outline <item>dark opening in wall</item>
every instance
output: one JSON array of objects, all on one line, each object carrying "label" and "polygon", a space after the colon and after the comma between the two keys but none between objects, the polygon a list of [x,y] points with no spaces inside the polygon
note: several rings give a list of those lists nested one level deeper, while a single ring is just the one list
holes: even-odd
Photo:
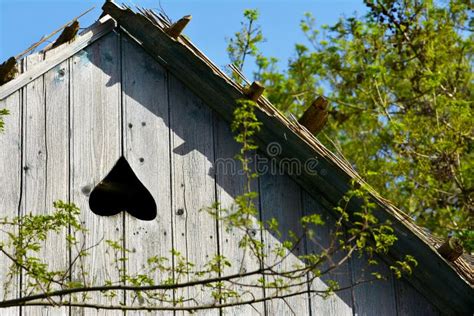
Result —
[{"label": "dark opening in wall", "polygon": [[155,201],[150,193],[137,177],[125,158],[121,157],[117,162],[109,173],[92,191],[89,198],[89,205],[91,209],[95,214],[103,216],[110,216],[118,214],[122,211],[126,211],[133,216],[141,220],[153,220],[157,214],[157,207]]}]

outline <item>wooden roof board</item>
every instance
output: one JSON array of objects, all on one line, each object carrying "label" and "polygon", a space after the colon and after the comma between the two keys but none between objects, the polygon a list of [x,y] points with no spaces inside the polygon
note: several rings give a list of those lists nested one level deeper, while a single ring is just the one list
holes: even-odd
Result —
[{"label": "wooden roof board", "polygon": [[[119,29],[128,34],[150,54],[185,83],[210,106],[230,122],[237,99],[244,98],[243,89],[216,66],[186,38],[181,36],[176,39],[170,37],[163,31],[169,24],[150,10],[142,10],[137,14],[129,8],[121,8],[109,0],[103,5],[104,14],[110,15],[115,21],[105,19],[97,23],[84,34],[73,42],[62,46],[35,67],[0,88],[0,100],[5,98],[42,74],[114,29],[116,20]],[[376,214],[380,220],[390,219],[399,239],[393,248],[389,260],[394,260],[404,254],[413,254],[420,264],[409,281],[444,312],[470,314],[474,311],[474,299],[472,263],[462,257],[450,264],[437,253],[435,248],[439,243],[423,229],[419,227],[405,214],[373,191],[372,196],[378,207]],[[353,170],[351,166],[328,150],[307,130],[296,122],[290,121],[275,109],[268,100],[260,97],[257,117],[264,124],[257,141],[261,147],[277,140],[282,146],[282,153],[279,158],[292,157],[305,161],[311,158],[318,158],[318,174],[309,174],[305,172],[295,179],[307,190],[321,197],[321,202],[328,207],[335,205],[349,188],[353,179],[360,183],[364,183],[362,178]],[[320,172],[326,170],[325,176]]]}]

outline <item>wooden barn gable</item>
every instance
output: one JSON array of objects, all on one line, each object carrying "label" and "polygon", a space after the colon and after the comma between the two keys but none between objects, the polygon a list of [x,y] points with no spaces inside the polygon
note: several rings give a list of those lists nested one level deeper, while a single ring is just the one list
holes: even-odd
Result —
[{"label": "wooden barn gable", "polygon": [[[147,258],[153,256],[168,256],[173,247],[198,265],[206,263],[216,252],[236,261],[241,257],[236,232],[228,232],[210,215],[199,210],[216,202],[228,207],[242,191],[243,177],[237,173],[225,173],[216,162],[231,160],[240,149],[229,129],[237,99],[246,98],[243,87],[231,80],[184,36],[170,34],[170,25],[151,11],[140,9],[139,13],[106,1],[102,18],[73,41],[44,53],[32,54],[21,61],[21,75],[0,87],[0,108],[7,108],[11,113],[5,117],[5,132],[0,135],[0,160],[1,216],[14,216],[31,212],[41,214],[50,211],[54,200],[72,201],[81,209],[81,218],[90,232],[85,244],[94,245],[106,239],[121,240],[133,253],[125,268],[130,273],[139,272]],[[390,277],[389,281],[351,287],[367,270],[364,259],[354,257],[333,275],[345,289],[326,300],[308,295],[300,295],[288,299],[288,304],[276,301],[223,309],[226,313],[245,315],[255,314],[340,315],[404,315],[471,314],[474,309],[472,266],[463,257],[448,263],[436,250],[440,243],[389,202],[372,191],[373,199],[378,205],[377,218],[391,220],[399,240],[384,260],[386,264],[373,268],[380,272],[388,272],[388,265],[405,254],[413,254],[419,264],[410,278],[400,280]],[[285,174],[265,174],[258,178],[254,189],[259,193],[259,219],[278,218],[284,231],[299,231],[298,219],[309,212],[318,212],[330,223],[335,221],[331,211],[349,188],[352,180],[364,182],[348,164],[329,151],[298,122],[289,120],[277,111],[264,97],[259,97],[257,115],[263,126],[257,140],[261,149],[271,144],[279,144],[276,159],[296,158],[302,161],[318,159],[317,173]],[[111,217],[97,216],[90,207],[91,192],[122,158],[121,166],[130,167],[156,203],[156,218],[145,221],[124,212]],[[117,272],[109,266],[113,256],[101,244],[93,248],[86,264],[95,280],[104,282]],[[43,255],[56,267],[68,266],[70,257],[64,240],[55,240]],[[324,245],[333,227],[329,223],[317,238]],[[269,244],[280,243],[279,238],[264,231],[261,238]],[[25,315],[42,314],[43,308],[25,307],[20,311]],[[315,245],[307,242],[295,251],[302,253],[317,250]],[[259,264],[247,257],[244,267],[251,269]],[[63,315],[69,308],[51,309],[52,314]],[[9,308],[6,312],[17,316],[20,308]],[[0,269],[0,281],[7,277],[5,269]],[[325,288],[324,278],[313,285]],[[21,290],[21,280],[14,280],[17,291]],[[196,293],[211,302],[207,293]],[[217,309],[206,313],[219,315]],[[266,294],[256,291],[256,298]]]}]

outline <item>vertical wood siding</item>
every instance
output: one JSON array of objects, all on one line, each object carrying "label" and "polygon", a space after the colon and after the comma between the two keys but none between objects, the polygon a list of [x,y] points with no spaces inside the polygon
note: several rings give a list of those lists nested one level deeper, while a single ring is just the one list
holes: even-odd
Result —
[{"label": "vertical wood siding", "polygon": [[[171,169],[173,197],[173,226],[174,248],[188,261],[195,265],[192,270],[202,270],[204,266],[218,251],[218,241],[216,220],[203,209],[215,203],[215,182],[214,175],[210,171],[214,163],[213,128],[213,116],[211,110],[174,76],[170,74],[169,79],[171,146],[172,165]],[[189,288],[188,289],[176,291],[176,296],[194,297],[198,300],[210,304],[214,302],[210,292],[204,292],[199,289]],[[191,281],[194,276],[182,277],[177,276],[176,281],[181,282]],[[214,315],[219,314],[217,310],[200,311],[198,314]],[[179,260],[175,256],[175,263]]]},{"label": "vertical wood siding", "polygon": [[[68,62],[64,62],[27,85],[24,94],[24,119],[23,123],[24,149],[24,172],[23,191],[24,197],[23,214],[30,213],[36,215],[46,215],[52,210],[54,201],[59,200],[67,201],[69,197],[69,169],[68,126],[69,108],[68,103],[69,97],[68,93],[69,87],[68,79],[69,73]],[[46,241],[46,246],[39,255],[40,258],[49,258],[43,261],[48,264],[50,269],[59,270],[67,270],[69,261],[69,254],[65,240],[67,232],[63,230],[57,234],[53,233],[49,234]],[[30,315],[63,315],[68,312],[68,308],[47,309],[40,307],[23,307],[24,313]],[[41,55],[31,55],[26,60],[26,67],[32,67],[42,60]],[[21,284],[25,284],[30,280],[24,276]],[[51,249],[55,249],[54,256],[51,256]],[[57,285],[51,289],[60,289]],[[25,286],[21,286],[25,292]]]},{"label": "vertical wood siding", "polygon": [[[85,240],[79,240],[87,248],[98,245],[88,251],[89,255],[83,262],[88,278],[98,283],[103,283],[109,280],[114,281],[119,279],[116,267],[122,268],[120,263],[113,263],[116,255],[106,247],[105,240],[120,241],[123,237],[123,214],[110,217],[100,217],[89,211],[88,196],[93,187],[107,175],[122,154],[121,123],[121,105],[119,36],[115,33],[111,33],[72,57],[71,69],[71,144],[71,170],[72,174],[71,193],[71,199],[81,210],[81,219],[88,230]],[[114,311],[79,310],[73,308],[72,312],[75,316],[81,313],[85,315],[117,315]],[[124,299],[120,292],[113,301],[103,298],[95,300],[96,303],[105,304],[118,303]],[[82,271],[75,269],[71,272],[73,280],[82,279]],[[78,253],[74,248],[72,254],[73,259]]]},{"label": "vertical wood siding", "polygon": [[[244,193],[243,189],[247,181],[242,172],[242,166],[234,158],[239,152],[241,146],[233,139],[233,135],[227,122],[216,116],[215,119],[215,138],[216,162],[213,169],[216,174],[217,192],[217,200],[221,208],[230,210],[233,206],[235,197]],[[256,256],[249,250],[245,251],[239,247],[239,242],[246,233],[235,228],[228,229],[221,224],[219,228],[221,254],[231,262],[232,266],[223,272],[228,275],[230,274],[243,273],[257,270],[260,268],[260,264]],[[244,305],[223,309],[224,315],[260,315],[264,314],[264,303],[256,303],[249,305]],[[245,286],[235,285],[235,291],[245,291],[249,294],[244,295],[239,300],[243,301],[262,298],[264,294],[263,290]],[[257,221],[261,217],[258,215],[253,220],[255,224],[251,233],[257,240],[261,240],[261,233]],[[244,284],[257,284],[260,275],[250,277],[237,279],[237,282]],[[258,182],[256,179],[252,181],[252,190],[258,191]],[[259,208],[258,198],[254,203]]]},{"label": "vertical wood siding", "polygon": [[[66,61],[47,72],[44,76],[45,98],[45,124],[46,128],[45,132],[46,152],[46,188],[45,192],[46,210],[51,209],[53,202],[58,200],[69,201],[69,182],[70,180],[69,171],[69,84],[68,79],[70,74],[68,61]],[[60,233],[49,237],[48,249],[56,249],[56,255],[54,259],[50,261],[52,268],[65,271],[70,264],[70,255],[65,238],[68,231],[64,230]],[[58,308],[56,315],[63,315],[69,312],[69,308]],[[45,253],[45,258],[49,255]],[[44,315],[44,309],[42,315]]]},{"label": "vertical wood siding", "polygon": [[[169,112],[167,78],[166,70],[157,63],[146,53],[125,37],[122,41],[122,68],[123,80],[122,89],[123,105],[124,155],[137,176],[153,196],[157,205],[157,216],[155,220],[149,221],[141,221],[128,214],[125,215],[125,238],[126,248],[132,251],[128,254],[127,273],[131,274],[144,273],[147,259],[154,256],[161,257],[170,257],[172,248],[172,222],[170,174]],[[173,275],[161,275],[157,273],[153,274],[155,283],[158,284]],[[127,312],[127,315],[140,315],[142,312]],[[172,291],[162,293],[173,297]],[[126,302],[132,303],[130,295]]]},{"label": "vertical wood siding", "polygon": [[[110,33],[37,79],[18,92],[0,102],[0,108],[8,108],[11,114],[6,117],[6,132],[0,135],[0,164],[1,216],[16,216],[19,212],[41,214],[52,210],[52,202],[59,199],[74,202],[81,210],[81,219],[89,231],[86,240],[81,240],[87,248],[96,245],[84,262],[88,276],[98,284],[119,279],[116,267],[112,263],[116,255],[105,246],[105,240],[119,241],[129,250],[127,264],[118,263],[119,268],[131,274],[144,272],[147,257],[171,257],[170,250],[175,248],[185,260],[196,264],[196,271],[216,254],[223,254],[234,264],[225,274],[257,269],[261,264],[249,254],[241,263],[242,251],[237,244],[243,232],[225,229],[203,209],[218,201],[224,209],[231,207],[235,197],[242,192],[243,177],[238,172],[240,166],[231,160],[239,149],[227,123],[197,97],[162,65],[158,63],[125,35]],[[383,283],[365,284],[346,289],[327,299],[309,294],[307,285],[298,289],[304,293],[288,299],[222,309],[197,312],[208,315],[414,315],[437,315],[439,311],[403,280],[390,280]],[[303,231],[298,222],[301,216],[317,213],[327,222],[325,226],[317,227],[315,239],[303,239],[289,256],[294,263],[297,255],[317,251],[330,243],[329,237],[336,221],[318,201],[318,196],[311,196],[287,174],[267,174],[261,176],[253,185],[259,196],[257,203],[260,213],[254,221],[275,218],[280,222],[281,237],[269,231],[262,232],[261,236],[268,245],[277,245],[293,231],[298,235]],[[142,221],[123,213],[109,217],[96,216],[89,208],[89,193],[109,172],[121,156],[125,157],[139,179],[148,189],[156,201],[158,214],[153,221]],[[337,280],[341,287],[350,287],[364,274],[370,273],[362,259],[354,258],[328,277]],[[77,250],[67,251],[64,239],[56,238],[47,245],[55,252],[44,252],[45,260],[53,267],[61,268],[77,255]],[[29,308],[0,310],[0,315],[63,315],[70,311],[65,308]],[[170,297],[191,296],[208,303],[215,303],[210,293],[194,288],[167,293]],[[138,306],[143,303],[121,292],[113,299],[95,299],[94,303],[107,304],[124,302]],[[116,315],[121,313],[72,308],[71,315]],[[22,280],[12,280],[8,297],[18,296]],[[178,282],[185,282],[192,278],[155,274],[154,283],[173,277]],[[275,291],[254,289],[247,299],[273,295]],[[327,277],[312,281],[311,289],[321,290],[326,288]],[[71,276],[73,280],[82,279],[81,270],[75,269]],[[0,268],[0,280],[5,280],[7,271]],[[256,282],[256,277],[239,280],[245,283]],[[154,315],[185,314],[154,311]],[[26,66],[34,64],[37,57],[29,57]],[[375,268],[386,272],[388,267],[382,264]],[[127,311],[127,315],[139,315],[143,313]],[[0,267],[8,263],[0,257]],[[292,267],[287,264],[276,269],[286,269]],[[170,264],[176,264],[178,259],[175,255]],[[269,258],[265,264],[273,262],[267,248]],[[254,234],[260,235],[256,224]],[[0,287],[0,295],[4,295],[4,289]],[[0,242],[6,237],[0,234]]]},{"label": "vertical wood siding", "polygon": [[[23,152],[24,162],[23,194],[21,214],[24,215],[29,213],[37,215],[43,214],[48,212],[46,207],[46,183],[47,179],[46,168],[47,161],[46,138],[46,117],[45,106],[44,75],[39,77],[27,85],[24,90],[24,101],[23,130],[24,148]],[[39,55],[32,55],[25,59],[26,69],[31,69],[37,63],[41,61]],[[41,308],[35,307],[24,307],[22,313],[36,315],[41,314]],[[25,284],[35,281],[31,280],[24,272],[22,275],[22,296],[27,293]],[[47,250],[44,248],[40,255],[46,255]],[[54,315],[58,311],[53,311]]]},{"label": "vertical wood siding", "polygon": [[[302,235],[302,229],[299,220],[303,215],[301,201],[301,188],[289,177],[283,174],[279,174],[277,169],[272,167],[272,159],[267,166],[269,171],[275,169],[277,174],[264,173],[260,178],[260,192],[262,220],[265,225],[272,219],[276,219],[279,224],[279,233],[265,230],[263,234],[263,241],[265,245],[264,251],[266,255],[265,267],[272,267],[277,271],[283,272],[292,270],[299,261],[296,256],[304,254],[304,239],[299,242],[294,244],[290,253],[285,253],[285,260],[281,262],[281,257],[277,257],[272,250],[280,244],[282,240],[291,240],[290,230],[299,239]],[[268,314],[273,315],[279,314],[292,315],[304,315],[309,313],[309,296],[305,294],[288,298],[284,300],[279,299],[266,302],[266,310]],[[303,292],[307,291],[307,287],[303,280],[296,281],[305,285],[293,287],[291,290],[295,292]],[[269,289],[265,291],[267,297],[282,295],[285,292]],[[275,278],[267,275],[266,283],[276,282]]]},{"label": "vertical wood siding", "polygon": [[[356,284],[353,289],[354,308],[357,315],[395,315],[397,314],[393,280],[388,267],[382,262],[375,266],[367,264],[367,259],[365,256],[359,257],[356,253],[351,260],[351,265],[353,280],[353,284]],[[373,279],[372,273],[379,273],[384,276],[388,276],[388,279],[382,282],[378,281],[364,282]]]},{"label": "vertical wood siding", "polygon": [[[321,226],[312,227],[315,235],[306,239],[307,248],[307,252],[318,254],[325,248],[328,248],[334,241],[331,238],[336,229],[336,220],[316,199],[311,196],[305,191],[303,191],[302,202],[305,215],[317,214],[320,215],[325,224]],[[352,315],[352,294],[350,289],[337,292],[337,295],[332,295],[328,299],[316,294],[311,294],[311,311],[312,315]],[[314,280],[311,284],[311,290],[323,290],[327,288],[327,279],[337,281],[340,288],[345,288],[351,285],[351,276],[348,260],[338,268],[325,275],[320,278]],[[322,271],[338,261],[343,259],[342,255],[335,253],[333,261],[323,263],[320,269]]]},{"label": "vertical wood siding", "polygon": [[[22,141],[21,137],[22,133],[22,113],[21,90],[13,94],[4,100],[0,100],[0,108],[7,108],[10,114],[4,117],[5,131],[0,136],[0,217],[6,217],[11,218],[19,215],[22,190]],[[2,254],[0,256],[0,280],[2,284],[8,282],[9,286],[6,288],[0,285],[0,297],[3,299],[11,299],[19,296],[20,290],[20,278],[9,279],[8,275],[11,262],[7,257]],[[0,313],[7,316],[18,315],[20,308],[9,308],[0,310]],[[0,231],[0,242],[4,242],[8,241],[8,237],[5,232]],[[14,249],[6,248],[5,250],[12,253]]]},{"label": "vertical wood siding", "polygon": [[416,289],[411,286],[408,282],[402,279],[403,280],[395,280],[395,287],[397,302],[397,309],[398,315],[413,316],[432,316],[441,315],[441,313],[423,296],[418,293]]}]

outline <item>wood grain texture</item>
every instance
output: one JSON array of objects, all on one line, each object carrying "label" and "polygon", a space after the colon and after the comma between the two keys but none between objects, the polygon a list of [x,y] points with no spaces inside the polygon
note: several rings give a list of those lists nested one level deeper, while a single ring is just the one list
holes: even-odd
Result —
[{"label": "wood grain texture", "polygon": [[[120,128],[128,129],[127,123],[120,118],[120,97],[129,98],[124,107],[148,103],[153,109],[160,100],[150,99],[149,92],[131,90],[132,98],[125,89],[121,96],[116,83],[120,81],[117,60],[119,55],[113,45],[97,43],[87,49],[89,56],[80,53],[73,58],[74,66],[71,77],[76,78],[77,85],[72,85],[74,110],[71,116],[73,130],[72,143],[73,198],[81,206],[86,224],[90,227],[93,238],[87,241],[89,245],[103,237],[117,240],[122,234],[123,223],[118,219],[95,217],[87,207],[87,193],[110,169],[120,154]],[[177,87],[172,98],[177,106],[170,109],[174,118],[171,122],[159,121],[151,125],[158,129],[169,123],[173,128],[173,165],[171,169],[173,197],[168,209],[174,214],[169,221],[174,223],[174,236],[180,240],[174,245],[185,252],[188,259],[198,263],[207,261],[206,254],[216,254],[217,227],[204,212],[198,213],[199,207],[211,205],[214,200],[212,189],[214,176],[208,172],[213,162],[212,138],[217,139],[209,129],[209,123],[212,119],[209,109],[182,87],[172,78],[171,86]],[[238,94],[222,83],[212,83],[217,77],[197,61],[186,57],[181,48],[166,43],[166,38],[155,36],[148,28],[142,28],[143,32],[152,33],[154,41],[144,41],[148,51],[160,50],[160,57],[164,58],[177,77],[185,81],[193,91],[218,111],[230,115],[233,101]],[[438,302],[439,289],[445,283],[449,290],[445,298],[449,305],[451,297],[461,298],[453,300],[453,308],[460,310],[466,305],[462,286],[456,286],[455,277],[448,268],[438,269],[444,262],[430,253],[430,249],[404,226],[394,221],[397,234],[407,236],[396,246],[399,253],[414,250],[419,254],[423,269],[419,274],[426,273],[429,277],[420,277],[413,282],[428,293],[435,292],[432,300]],[[402,285],[395,285],[397,301],[394,302],[395,294],[393,286],[373,284],[366,288],[360,287],[354,288],[355,314],[393,314],[395,310],[408,312],[418,299]],[[36,136],[39,143],[30,145],[32,150],[38,149],[36,158],[33,150],[24,153],[25,162],[31,163],[34,170],[25,174],[24,191],[28,194],[46,196],[45,200],[25,200],[24,210],[28,209],[27,204],[35,205],[46,204],[56,190],[61,191],[59,187],[48,190],[49,172],[61,174],[61,178],[65,170],[49,170],[49,159],[40,157],[40,150],[54,145],[49,143],[51,129],[45,128],[45,134]],[[165,140],[159,138],[151,141],[160,148],[148,147],[134,136],[139,134],[148,139],[152,133],[144,127],[140,127],[140,132],[126,134],[130,141],[124,150],[138,176],[150,187],[162,187],[162,183],[152,183],[150,174],[164,170],[155,171],[166,163],[155,158],[152,166],[146,156],[160,155]],[[262,144],[276,136],[283,141],[284,155],[297,156],[303,160],[315,154],[286,127],[268,117],[264,117],[265,131],[261,133]],[[335,202],[346,189],[346,178],[328,162],[322,162],[330,174],[324,179],[303,175],[299,181],[308,189],[324,192],[323,200]],[[11,135],[4,140],[5,134],[0,136],[0,148],[13,149],[0,153],[0,174],[7,179],[9,185],[21,182],[21,169],[15,168],[14,164],[21,164],[21,159],[15,159],[15,153],[22,154],[14,146],[15,142]],[[100,282],[108,278],[105,256],[111,259],[112,255],[105,252],[103,248],[95,248],[91,254],[91,261],[86,264],[95,278]],[[267,189],[265,204],[278,203],[278,207],[291,209],[298,200],[291,196],[296,190],[288,196],[281,197],[280,189]],[[48,127],[48,111],[40,112],[41,96],[27,90],[26,96],[31,95],[37,99],[29,112],[37,114],[32,118],[24,117],[25,126],[35,127],[43,116]],[[4,191],[8,203],[18,206],[21,189],[14,192],[2,185],[2,198]],[[12,102],[16,105],[14,96],[20,93],[14,91],[15,86],[7,92],[0,89],[0,97],[13,92],[0,106]],[[126,232],[140,231],[144,224],[126,220]],[[151,115],[138,111],[133,111],[127,116],[137,122]],[[340,308],[340,302],[321,303],[323,310],[335,310]],[[217,194],[230,194],[219,196],[222,201],[230,201],[232,186]],[[358,280],[363,264],[355,262],[353,276]],[[13,130],[21,138],[21,118],[17,112],[18,125]],[[129,271],[140,266],[142,259],[129,263]],[[62,150],[54,163],[60,165],[65,158]],[[131,237],[126,246],[138,244],[139,237]],[[162,244],[170,241],[159,234],[159,230],[154,231]],[[158,194],[158,201],[163,197],[163,205],[167,204],[164,190]],[[277,313],[289,313],[291,309],[281,310],[277,307],[272,310]],[[45,73],[43,69],[34,73],[35,79]],[[30,82],[34,77],[21,82],[34,86],[37,82]],[[295,227],[295,218],[290,218],[288,227]],[[61,125],[60,116],[54,116],[55,124]],[[273,180],[265,180],[268,186],[274,186]],[[222,234],[220,248],[225,248]],[[147,252],[156,249],[151,247],[143,250]],[[32,134],[32,130],[28,130],[24,137]],[[96,313],[88,309],[84,314]],[[6,119],[15,119],[15,113]],[[47,62],[47,68],[55,66]],[[229,246],[230,255],[235,254]],[[52,135],[52,140],[60,135]],[[179,210],[183,210],[183,215],[179,215]],[[386,270],[386,266],[381,266],[381,270]],[[101,45],[108,48],[96,48]],[[232,178],[229,182],[238,181]],[[384,215],[392,219],[392,215]]]},{"label": "wood grain texture", "polygon": [[[301,188],[288,176],[284,174],[280,174],[276,168],[271,168],[272,162],[269,162],[268,171],[260,175],[260,192],[262,220],[267,228],[266,223],[273,218],[277,219],[279,226],[280,236],[267,230],[263,234],[263,241],[265,245],[265,250],[267,255],[264,267],[271,266],[280,261],[280,258],[275,256],[273,250],[283,242],[290,239],[290,230],[300,238],[302,235],[302,228],[300,224],[300,219],[302,215]],[[266,313],[269,315],[309,315],[309,294],[305,294],[282,299],[266,301]],[[274,269],[281,272],[286,271],[292,271],[296,265],[301,263],[297,256],[304,254],[304,238],[300,243],[296,244],[293,251],[281,262]],[[307,284],[305,283],[300,286],[294,287],[290,290],[293,292],[300,292],[307,291]],[[266,297],[283,294],[270,289],[266,289],[265,293]],[[267,277],[266,282],[272,282],[275,280],[271,277]],[[295,283],[306,281],[302,279]]]},{"label": "wood grain texture", "polygon": [[[125,218],[125,238],[126,247],[132,251],[128,256],[127,267],[127,273],[133,275],[148,272],[147,259],[154,256],[171,258],[167,264],[171,264],[172,236],[170,171],[169,119],[167,76],[166,70],[162,67],[140,48],[124,36],[122,40],[122,64],[123,82],[122,89],[124,118],[123,123],[125,156],[137,176],[152,195],[157,205],[157,218],[151,221],[141,221],[127,214]],[[166,279],[171,278],[172,274],[158,272],[151,273],[155,284],[162,284]],[[127,298],[127,304],[140,305],[138,301],[133,301],[129,294]],[[173,291],[163,292],[162,295],[169,295],[170,300],[173,296]],[[141,312],[129,311],[126,315],[141,315]],[[153,315],[173,314],[162,312],[152,312]]]},{"label": "wood grain texture", "polygon": [[[23,148],[24,166],[22,207],[21,214],[24,215],[29,214],[38,215],[47,213],[46,206],[46,136],[45,134],[46,128],[45,97],[43,75],[26,85],[24,90],[23,135]],[[41,61],[41,55],[35,54],[27,57],[24,61],[26,71]],[[27,295],[31,290],[25,285],[31,282],[35,282],[33,278],[27,277],[26,271],[22,271],[22,295]],[[33,307],[31,308],[22,308],[22,314],[30,314],[37,315],[41,314],[42,308]],[[51,259],[46,249],[40,254],[46,256],[42,262],[47,262]],[[32,252],[27,254],[31,256],[37,256]]]},{"label": "wood grain texture", "polygon": [[[395,292],[393,276],[387,265],[382,260],[378,259],[378,265],[369,265],[365,255],[359,257],[356,253],[351,259],[351,263],[353,290],[353,301],[355,314],[363,316],[364,315],[397,315]],[[379,273],[386,279],[366,282],[375,278],[370,274],[374,272]]]},{"label": "wood grain texture", "polygon": [[397,309],[398,315],[411,316],[434,316],[441,315],[440,311],[432,304],[412,286],[404,279],[394,279],[397,302]]},{"label": "wood grain texture", "polygon": [[[46,129],[45,97],[43,76],[41,76],[27,85],[24,91],[23,123],[24,129],[23,138],[24,174],[22,208],[22,215],[29,213],[36,214],[42,214],[46,213],[45,197],[46,183],[46,137],[45,133]],[[36,54],[26,57],[26,69],[31,68],[41,60],[41,56]]]},{"label": "wood grain texture", "polygon": [[[45,193],[46,203],[46,208],[49,212],[53,206],[53,202],[59,200],[68,201],[70,196],[69,191],[69,183],[70,179],[69,172],[69,152],[70,154],[69,141],[69,61],[65,61],[49,71],[44,76],[45,95],[46,107],[45,111],[46,127],[45,135],[46,139],[46,188]],[[70,264],[70,250],[67,245],[65,238],[67,231],[63,229],[62,233],[50,235],[46,250],[51,249],[55,249],[54,254],[49,251],[48,255],[51,260],[50,266],[66,272]],[[54,308],[54,315],[63,315],[70,312],[68,307]]]},{"label": "wood grain texture", "polygon": [[[26,168],[24,178],[24,213],[39,215],[51,214],[53,210],[53,202],[57,200],[67,201],[69,197],[69,149],[69,129],[68,125],[69,109],[69,78],[68,61],[59,65],[26,86],[24,113],[24,158]],[[49,270],[66,271],[69,265],[69,253],[65,240],[67,231],[63,230],[58,233],[49,233],[43,245],[43,249],[39,254],[41,261],[47,265]],[[68,312],[68,307],[49,309],[38,307],[25,307],[22,312],[29,315],[43,315],[47,311],[48,315],[63,315]],[[41,56],[34,55],[27,57],[28,67],[31,57],[41,57],[31,60],[33,64],[42,60]],[[23,284],[29,280],[24,276]],[[53,285],[51,289],[60,289]],[[52,253],[51,249],[56,249]]]},{"label": "wood grain texture", "polygon": [[[216,220],[203,209],[212,206],[215,201],[215,183],[214,176],[210,171],[214,162],[212,115],[211,110],[185,86],[171,74],[169,79],[170,117],[172,160],[173,220],[174,248],[178,251],[190,262],[194,264],[193,271],[202,270],[204,264],[213,258],[218,252]],[[183,293],[185,297],[195,297],[200,303],[215,303],[210,292],[192,288]],[[197,314],[218,315],[218,310],[201,311]],[[184,282],[195,277],[185,278],[176,278],[176,282]],[[177,297],[182,296],[182,292],[176,291]]]},{"label": "wood grain texture", "polygon": [[[337,245],[337,240],[333,239],[335,228],[336,219],[318,202],[317,196],[313,197],[304,190],[302,196],[304,215],[319,214],[325,225],[311,227],[315,234],[310,238],[306,238],[307,252],[317,254],[321,253],[324,249],[328,249],[332,245]],[[325,298],[314,294],[311,295],[311,311],[312,315],[352,315],[352,304],[351,289],[337,292],[329,297]],[[329,280],[337,281],[340,288],[351,286],[351,276],[348,261],[341,266],[320,278],[314,280],[311,285],[311,290],[324,290],[328,287],[327,283]],[[336,253],[332,258],[318,267],[321,271],[338,262],[345,255],[342,253]]]},{"label": "wood grain texture", "polygon": [[[97,22],[97,24],[87,32],[83,34],[74,41],[61,48],[54,51],[50,51],[46,55],[50,57],[43,63],[24,72],[15,79],[0,87],[0,100],[5,98],[30,82],[69,58],[89,45],[109,33],[115,26],[114,20],[109,19],[102,22]],[[33,54],[33,56],[38,55],[42,55],[40,54]]]},{"label": "wood grain texture", "polygon": [[[119,37],[114,32],[80,52],[72,58],[71,83],[71,128],[72,132],[71,139],[72,144],[71,161],[72,178],[71,189],[72,200],[81,210],[81,219],[88,230],[85,240],[81,240],[86,248],[97,245],[88,251],[89,255],[83,263],[87,273],[87,283],[102,284],[108,280],[114,282],[118,281],[119,277],[117,270],[122,266],[113,264],[115,255],[105,244],[106,240],[120,241],[123,237],[123,213],[110,217],[101,217],[96,215],[89,209],[88,196],[94,186],[106,176],[121,155],[121,106]],[[117,315],[117,313],[91,310],[72,309],[74,315],[83,314],[88,315],[101,314]],[[116,298],[112,300],[102,298],[91,301],[107,304],[118,303],[123,300],[122,293],[118,292]],[[73,271],[73,280],[83,280],[80,269],[76,267]],[[72,251],[72,259],[77,255],[76,251]]]},{"label": "wood grain texture", "polygon": [[[0,135],[0,217],[6,217],[11,218],[19,215],[21,198],[22,172],[22,155],[21,151],[22,143],[22,118],[21,113],[22,109],[21,94],[21,90],[11,95],[5,99],[0,101],[0,109],[7,109],[10,113],[3,117],[4,125],[5,130]],[[4,255],[0,253],[0,300],[15,298],[19,296],[20,292],[20,278],[8,279],[8,268],[12,262]],[[20,308],[14,307],[0,310],[2,315],[11,316],[19,314]],[[0,230],[0,243],[5,243],[9,240],[5,232]],[[8,246],[5,250],[13,254],[13,250]]]},{"label": "wood grain texture", "polygon": [[[222,209],[232,210],[235,198],[244,193],[244,188],[248,182],[243,174],[241,163],[235,158],[241,147],[234,139],[229,124],[219,116],[215,114],[215,137],[216,159],[214,166],[216,176],[217,192],[217,199]],[[258,270],[260,267],[259,259],[248,249],[244,250],[239,247],[239,242],[246,233],[235,228],[228,229],[221,224],[219,227],[221,254],[231,262],[232,266],[224,271],[223,275],[242,273]],[[262,302],[250,305],[245,305],[223,309],[224,315],[260,315],[264,313],[264,306]],[[263,290],[250,287],[239,286],[235,286],[235,290],[240,293],[247,292],[238,299],[241,301],[261,298],[264,294]],[[259,240],[261,239],[261,232],[258,225],[259,213],[253,220],[255,224],[251,233]],[[258,276],[249,277],[236,280],[244,284],[257,284]],[[258,184],[255,178],[252,187],[252,191],[258,191]],[[259,204],[258,199],[254,202],[258,210]]]}]

